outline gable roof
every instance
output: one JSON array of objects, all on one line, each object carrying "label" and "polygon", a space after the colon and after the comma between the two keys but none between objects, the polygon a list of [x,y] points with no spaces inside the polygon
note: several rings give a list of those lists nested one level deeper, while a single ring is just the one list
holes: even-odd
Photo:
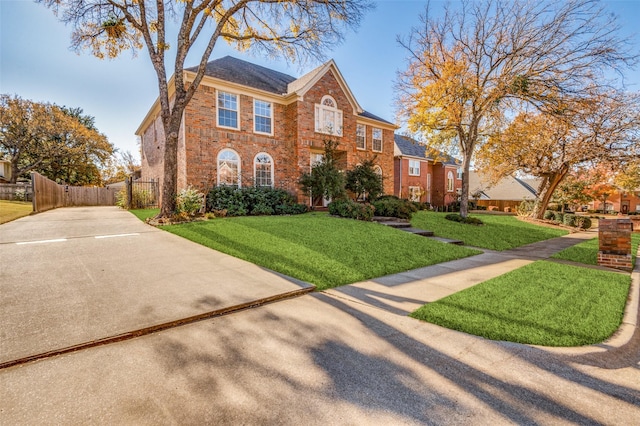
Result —
[{"label": "gable roof", "polygon": [[[276,94],[283,95],[288,93],[287,85],[297,80],[296,78],[286,74],[255,64],[229,56],[226,56],[207,63],[205,69],[205,75],[227,81],[262,90]],[[197,67],[187,68],[187,71],[197,72]]]},{"label": "gable roof", "polygon": [[476,171],[470,171],[469,176],[469,182],[470,194],[480,191],[483,195],[482,199],[499,200],[503,200],[518,201],[528,199],[530,200],[536,198],[537,192],[531,184],[535,184],[535,180],[531,179],[524,180],[511,176],[505,177],[495,184],[491,184],[488,178],[482,172]]},{"label": "gable roof", "polygon": [[436,151],[438,154],[434,156],[427,155],[428,146],[413,139],[399,134],[395,134],[394,139],[395,145],[398,149],[399,156],[410,156],[445,164],[446,165],[459,165],[459,161],[453,157],[441,151]]}]

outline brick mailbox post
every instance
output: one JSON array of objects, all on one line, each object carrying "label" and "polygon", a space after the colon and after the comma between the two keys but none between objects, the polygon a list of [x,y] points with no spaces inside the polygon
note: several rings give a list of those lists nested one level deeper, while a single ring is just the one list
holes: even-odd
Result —
[{"label": "brick mailbox post", "polygon": [[599,242],[598,265],[628,271],[632,271],[631,240],[631,233],[634,228],[630,219],[601,219],[599,222]]}]

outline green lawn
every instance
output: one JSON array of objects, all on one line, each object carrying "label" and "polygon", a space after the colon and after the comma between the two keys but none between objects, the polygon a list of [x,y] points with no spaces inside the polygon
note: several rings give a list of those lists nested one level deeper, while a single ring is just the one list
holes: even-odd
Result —
[{"label": "green lawn", "polygon": [[467,245],[501,251],[552,238],[558,237],[569,233],[564,230],[540,226],[519,220],[514,216],[482,214],[470,215],[481,219],[484,223],[483,227],[450,221],[445,219],[446,213],[441,213],[425,211],[415,213],[411,222],[413,227],[434,231],[436,236],[462,240]]},{"label": "green lawn", "polygon": [[144,221],[148,218],[151,218],[157,216],[160,211],[160,209],[131,209],[133,210],[129,210],[129,211],[141,220]]},{"label": "green lawn", "polygon": [[[568,248],[560,252],[553,255],[552,258],[562,259],[592,265],[597,265],[597,256],[599,249],[599,241],[597,237]],[[631,235],[632,243],[632,250],[633,264],[635,265],[637,251],[640,244],[640,233],[634,233]]]},{"label": "green lawn", "polygon": [[548,346],[578,346],[602,342],[613,334],[621,324],[630,284],[630,275],[590,269],[546,261],[538,261],[422,307],[410,315],[415,318],[490,339]]},{"label": "green lawn", "polygon": [[33,210],[32,202],[11,201],[5,200],[0,200],[0,224],[8,222],[27,215],[31,214]]},{"label": "green lawn", "polygon": [[[374,223],[329,217],[326,213],[308,213],[294,216],[268,216],[227,218],[165,226],[162,229],[214,249],[313,284],[322,289],[333,287],[478,254],[477,250],[442,243]],[[148,211],[131,211],[142,219],[155,214]]]}]

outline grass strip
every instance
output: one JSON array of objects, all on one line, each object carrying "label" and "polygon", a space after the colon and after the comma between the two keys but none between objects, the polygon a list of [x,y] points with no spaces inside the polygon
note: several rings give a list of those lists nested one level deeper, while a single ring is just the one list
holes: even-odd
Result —
[{"label": "grass strip", "polygon": [[584,268],[546,261],[538,261],[432,303],[423,306],[410,315],[415,318],[456,330],[484,337],[489,339],[547,346],[578,346],[599,343],[610,337],[621,324],[631,281],[630,275]]},{"label": "grass strip", "polygon": [[[599,249],[599,242],[598,238],[593,238],[559,252],[553,255],[552,258],[567,260],[590,265],[597,265],[597,257]],[[631,252],[633,265],[635,265],[638,248],[640,244],[640,233],[634,233],[631,235],[632,247]]]},{"label": "grass strip", "polygon": [[0,200],[0,224],[8,222],[31,214],[33,210],[32,202],[11,201],[7,200]]},{"label": "grass strip", "polygon": [[482,214],[470,215],[482,220],[485,225],[479,226],[450,221],[445,219],[446,213],[424,211],[415,213],[411,222],[414,227],[433,231],[437,236],[461,240],[467,245],[501,251],[568,234],[566,230],[545,227],[519,220],[514,216]]},{"label": "grass strip", "polygon": [[136,209],[128,210],[142,221],[146,221],[146,219],[155,217],[159,214],[160,210],[160,209],[155,208],[157,209]]},{"label": "grass strip", "polygon": [[[162,229],[208,247],[316,285],[320,290],[478,254],[477,250],[442,243],[375,223],[329,217],[326,213],[315,213],[292,216],[268,216],[227,218],[165,226]],[[138,213],[139,218],[148,214]]]}]

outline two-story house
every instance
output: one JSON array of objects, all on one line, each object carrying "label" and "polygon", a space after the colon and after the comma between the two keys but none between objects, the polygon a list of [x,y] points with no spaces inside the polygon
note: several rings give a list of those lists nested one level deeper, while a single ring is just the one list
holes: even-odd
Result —
[{"label": "two-story house", "polygon": [[433,152],[425,145],[403,135],[395,135],[394,144],[394,195],[414,201],[427,202],[436,207],[446,206],[457,201],[462,185],[461,169],[458,161],[450,156],[440,152]]},{"label": "two-story house", "polygon": [[[374,158],[376,168],[383,177],[385,194],[393,193],[393,165],[395,125],[364,110],[358,103],[333,60],[298,78],[241,60],[227,56],[207,63],[204,79],[184,112],[179,138],[178,167],[178,189],[193,186],[205,191],[216,185],[249,186],[265,186],[285,189],[298,197],[299,202],[319,204],[322,200],[310,200],[302,194],[298,182],[301,175],[310,171],[313,164],[322,158],[324,142],[328,137],[338,141],[338,156],[341,169],[350,169],[365,159]],[[157,100],[135,133],[141,138],[142,179],[162,179],[164,140],[159,103]],[[195,69],[186,69],[186,80],[193,79]]]}]

